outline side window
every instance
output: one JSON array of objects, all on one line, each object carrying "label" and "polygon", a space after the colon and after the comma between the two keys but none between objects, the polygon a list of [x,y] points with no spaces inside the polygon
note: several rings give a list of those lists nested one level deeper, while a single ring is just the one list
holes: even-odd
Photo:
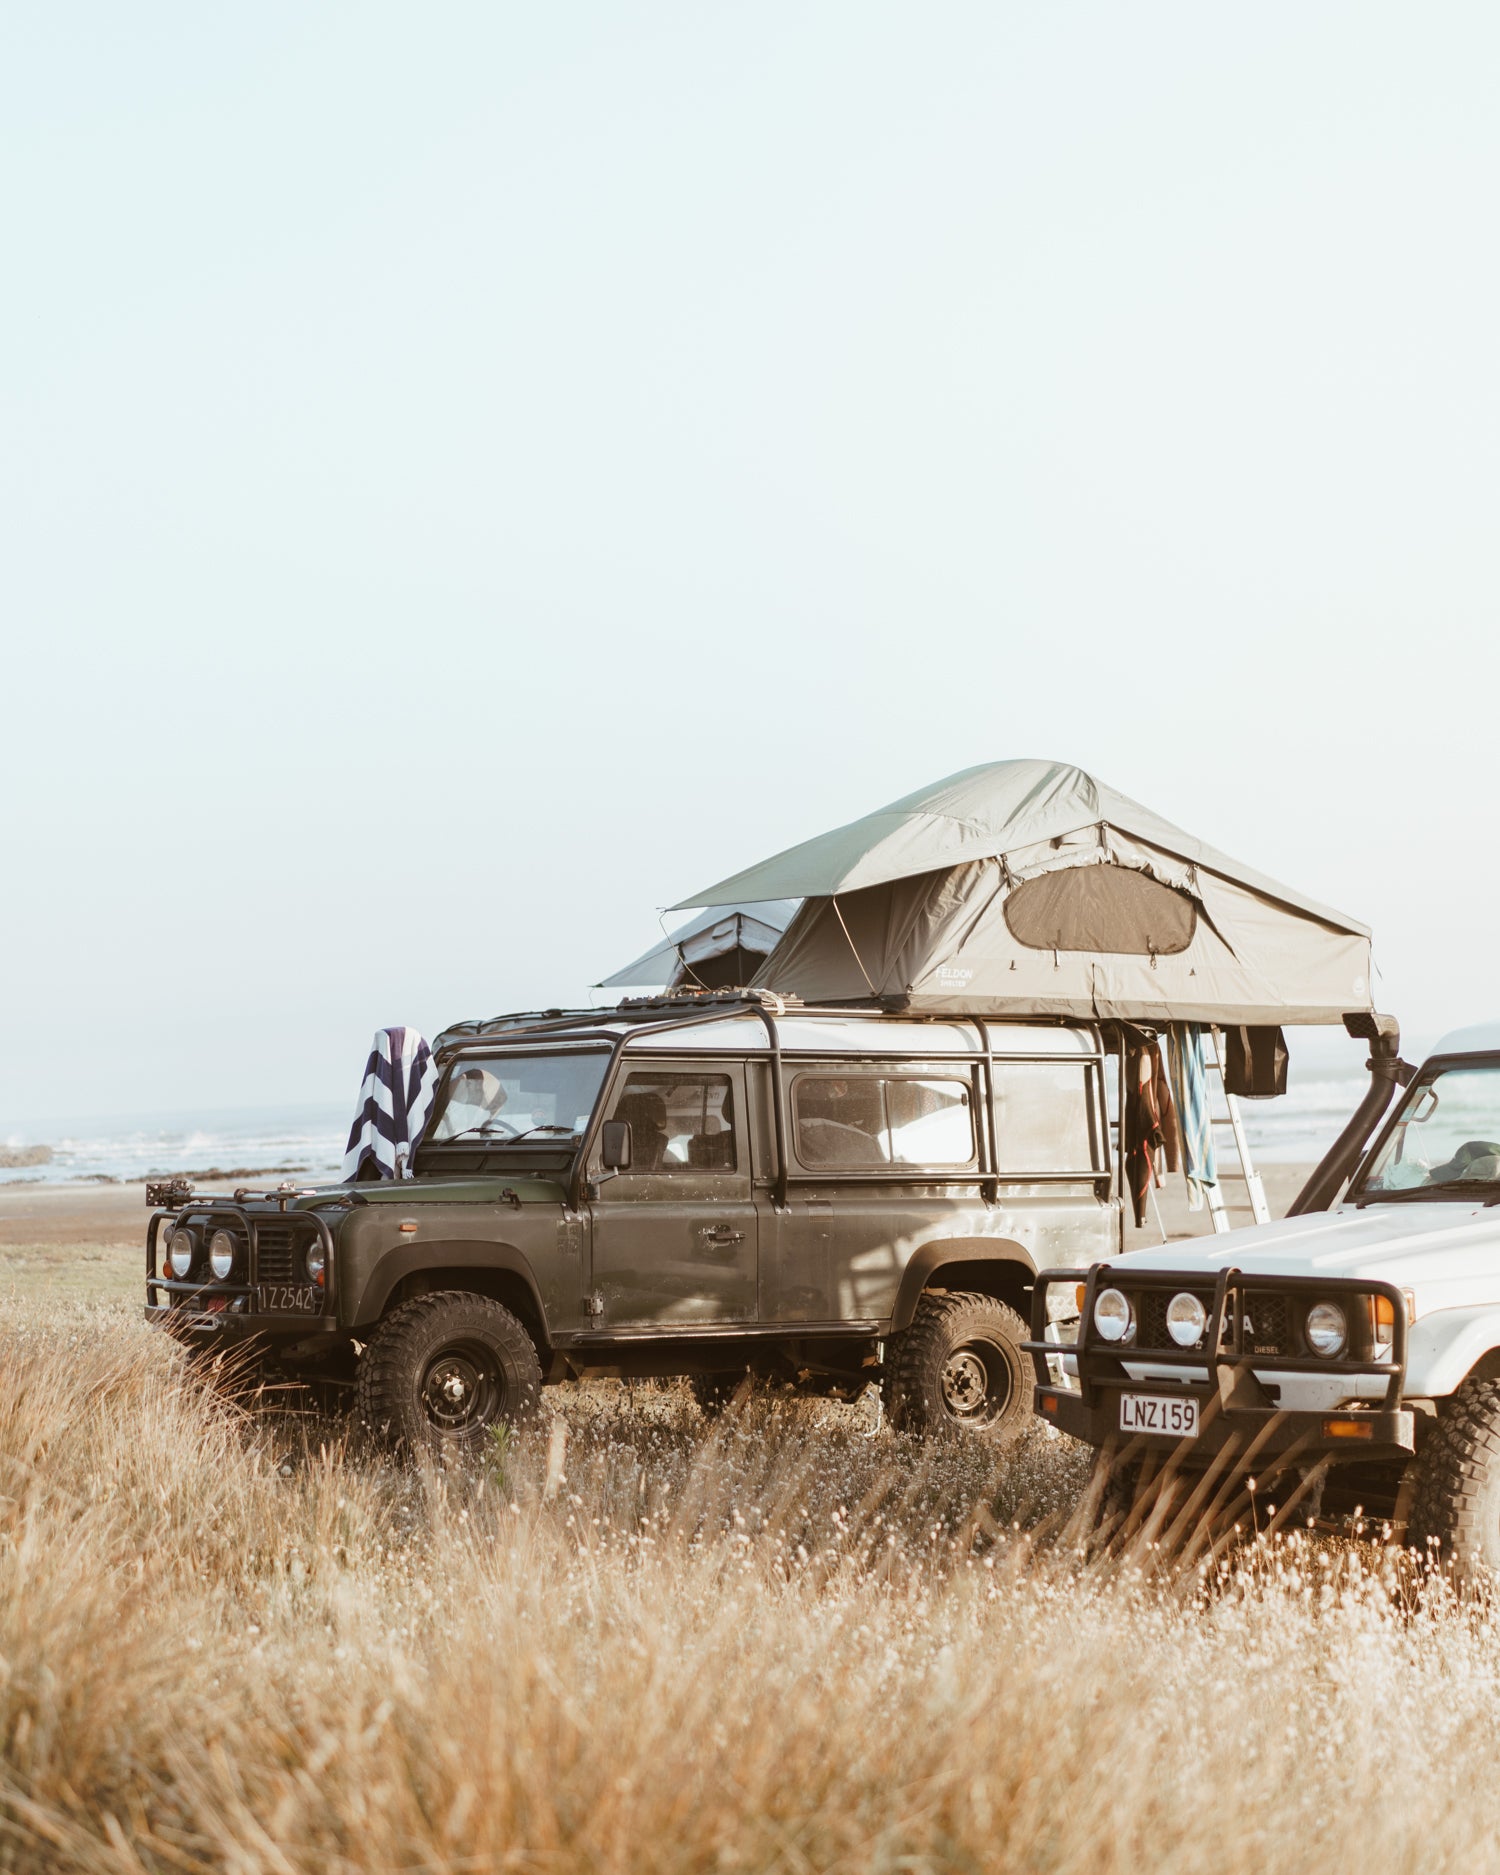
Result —
[{"label": "side window", "polygon": [[968,1086],[960,1081],[903,1079],[885,1082],[892,1162],[919,1165],[968,1165],[975,1157],[971,1094]]},{"label": "side window", "polygon": [[803,1075],[796,1080],[793,1091],[797,1155],[805,1166],[815,1168],[866,1168],[890,1162],[884,1117],[883,1082],[873,1076],[817,1077]]},{"label": "side window", "polygon": [[803,1165],[812,1168],[872,1169],[884,1165],[966,1166],[974,1161],[974,1137],[970,1086],[962,1080],[908,1077],[801,1075],[794,1084],[793,1103],[797,1153]]},{"label": "side window", "polygon": [[738,1162],[731,1083],[726,1074],[631,1071],[618,1094],[610,1118],[628,1122],[632,1130],[632,1174],[654,1175],[711,1171],[735,1172]]},{"label": "side window", "polygon": [[996,1170],[1002,1174],[1091,1171],[1096,1165],[1094,1088],[1089,1063],[1077,1061],[1047,1062],[996,1062],[993,1068],[996,1138]]}]

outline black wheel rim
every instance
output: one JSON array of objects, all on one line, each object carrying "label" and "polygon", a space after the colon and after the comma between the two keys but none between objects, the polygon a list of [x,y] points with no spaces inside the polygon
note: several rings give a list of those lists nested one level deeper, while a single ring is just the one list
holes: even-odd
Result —
[{"label": "black wheel rim", "polygon": [[462,1434],[487,1424],[497,1417],[503,1394],[503,1382],[496,1359],[490,1350],[474,1342],[461,1342],[441,1348],[428,1363],[418,1388],[421,1404],[429,1425],[440,1434]]},{"label": "black wheel rim", "polygon": [[991,1341],[972,1338],[951,1350],[940,1373],[939,1390],[945,1412],[957,1424],[976,1427],[991,1426],[1002,1417],[1012,1397],[1014,1389],[1010,1366],[1002,1350]]}]

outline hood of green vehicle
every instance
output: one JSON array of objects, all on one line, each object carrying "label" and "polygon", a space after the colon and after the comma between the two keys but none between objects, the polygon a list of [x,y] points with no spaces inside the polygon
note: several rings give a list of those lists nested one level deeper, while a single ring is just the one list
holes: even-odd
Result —
[{"label": "hood of green vehicle", "polygon": [[300,1196],[296,1206],[304,1210],[351,1195],[367,1205],[393,1204],[406,1208],[431,1203],[489,1205],[519,1202],[556,1206],[565,1202],[565,1186],[556,1180],[534,1176],[482,1177],[424,1178],[334,1187]]}]

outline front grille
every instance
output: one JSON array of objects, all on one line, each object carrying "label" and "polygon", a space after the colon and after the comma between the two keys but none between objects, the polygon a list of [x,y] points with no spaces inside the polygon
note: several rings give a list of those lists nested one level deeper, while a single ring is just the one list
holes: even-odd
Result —
[{"label": "front grille", "polygon": [[[1293,1312],[1290,1296],[1255,1289],[1238,1293],[1238,1320],[1234,1319],[1236,1298],[1232,1292],[1227,1305],[1222,1350],[1225,1355],[1283,1355],[1297,1352],[1292,1328]],[[1166,1324],[1167,1307],[1179,1288],[1155,1287],[1129,1291],[1136,1313],[1137,1329],[1131,1350],[1185,1352],[1172,1339]],[[1211,1318],[1213,1305],[1213,1290],[1187,1289],[1198,1297]]]},{"label": "front grille", "polygon": [[1249,1354],[1277,1355],[1291,1353],[1291,1311],[1289,1297],[1258,1291],[1252,1291],[1243,1296],[1241,1304],[1243,1351]]},{"label": "front grille", "polygon": [[306,1280],[302,1256],[311,1240],[310,1233],[293,1225],[276,1222],[258,1222],[256,1226],[256,1277],[260,1283],[292,1284]]},{"label": "front grille", "polygon": [[[1138,1328],[1136,1346],[1142,1349],[1160,1349],[1181,1352],[1168,1331],[1166,1323],[1167,1308],[1174,1295],[1182,1292],[1177,1289],[1153,1288],[1139,1292],[1135,1298]],[[1195,1290],[1206,1311],[1212,1313],[1213,1291],[1200,1292]]]}]

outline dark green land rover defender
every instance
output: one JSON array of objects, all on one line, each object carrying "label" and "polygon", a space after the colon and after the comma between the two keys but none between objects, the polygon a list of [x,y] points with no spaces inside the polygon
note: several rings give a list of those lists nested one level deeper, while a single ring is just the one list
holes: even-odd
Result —
[{"label": "dark green land rover defender", "polygon": [[536,1412],[542,1385],[591,1376],[688,1376],[706,1410],[725,1400],[747,1373],[846,1398],[878,1380],[894,1424],[921,1433],[1005,1437],[1031,1412],[1026,1313],[1037,1269],[1091,1264],[1121,1247],[1121,1201],[1110,1158],[1103,1037],[1092,1025],[911,1018],[798,1005],[758,991],[625,1002],[617,1010],[506,1017],[449,1028],[434,1045],[441,1078],[429,1122],[405,1179],[208,1198],[179,1183],[154,1187],[147,1245],[147,1318],[200,1349],[241,1344],[288,1375],[351,1386],[358,1420],[398,1445],[452,1448],[482,1440],[492,1422],[522,1423]]}]

